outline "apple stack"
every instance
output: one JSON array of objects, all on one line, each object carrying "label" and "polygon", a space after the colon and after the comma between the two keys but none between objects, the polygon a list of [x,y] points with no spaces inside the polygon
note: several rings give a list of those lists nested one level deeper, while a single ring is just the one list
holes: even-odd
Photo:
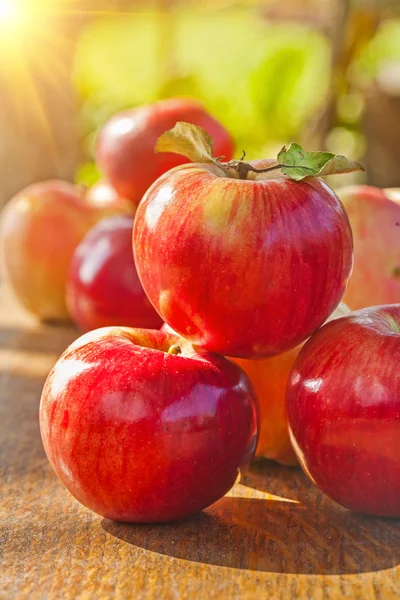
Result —
[{"label": "apple stack", "polygon": [[[106,518],[132,522],[164,522],[185,518],[205,508],[225,494],[255,454],[289,464],[299,462],[307,474],[332,499],[350,509],[374,515],[400,516],[400,377],[397,367],[400,357],[400,308],[399,265],[399,203],[380,190],[353,188],[342,193],[347,205],[362,197],[350,213],[353,231],[343,204],[321,176],[358,170],[361,165],[327,152],[307,152],[295,143],[282,149],[276,160],[233,160],[234,145],[227,131],[195,101],[172,99],[116,115],[102,128],[97,145],[97,161],[107,179],[88,192],[55,181],[23,191],[4,211],[1,230],[2,255],[8,280],[25,306],[43,320],[61,320],[69,315],[86,333],[67,349],[50,373],[43,390],[40,409],[40,427],[46,453],[58,477],[80,502]],[[346,301],[354,309],[351,292],[368,305],[369,293],[381,288],[380,305],[352,312],[342,303],[353,267],[353,235],[356,261]],[[372,220],[384,213],[388,230],[383,230],[376,252],[365,243],[366,222],[369,237],[375,236]],[[367,209],[374,194],[382,199],[374,205],[374,218]],[[392,270],[380,276],[381,264]],[[361,289],[371,281],[375,289]]]}]

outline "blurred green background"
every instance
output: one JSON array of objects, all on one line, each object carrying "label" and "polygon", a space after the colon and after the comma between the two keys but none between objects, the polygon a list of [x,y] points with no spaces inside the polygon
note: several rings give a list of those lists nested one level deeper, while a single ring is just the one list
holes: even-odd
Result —
[{"label": "blurred green background", "polygon": [[[207,108],[226,125],[236,139],[238,156],[244,149],[249,158],[275,156],[284,143],[297,140],[308,149],[327,149],[364,162],[367,173],[346,176],[350,180],[364,180],[381,186],[400,186],[400,172],[397,156],[397,139],[400,134],[400,0],[268,0],[236,2],[232,0],[160,0],[156,2],[117,0],[25,0],[19,10],[25,15],[23,46],[11,35],[0,43],[6,46],[8,64],[11,49],[19,48],[18,61],[29,60],[35,89],[51,134],[57,158],[52,168],[56,173],[91,185],[99,176],[93,162],[94,139],[99,128],[109,116],[118,110],[173,96],[193,96],[203,101]],[[0,57],[0,91],[13,107],[22,93],[4,79],[5,64]],[[18,0],[0,0],[0,27],[9,6]],[[37,167],[32,172],[31,178],[51,172]],[[62,108],[62,95],[67,96],[69,105]],[[59,115],[53,114],[57,103],[61,107]],[[32,111],[24,122],[36,117]],[[32,37],[32,49],[25,40]],[[14,170],[22,171],[15,160]],[[63,122],[65,130],[57,136]],[[15,10],[14,25],[19,21]],[[29,141],[32,134],[23,132]],[[76,113],[68,112],[72,104]],[[67,146],[71,152],[67,161]]]},{"label": "blurred green background", "polygon": [[[361,123],[365,114],[365,95],[382,72],[391,67],[400,89],[400,19],[396,17],[396,5],[368,2],[264,2],[211,4],[162,2],[150,9],[139,5],[132,14],[109,16],[96,20],[84,30],[79,41],[74,68],[74,81],[82,107],[82,128],[88,154],[92,153],[95,133],[109,115],[121,109],[176,95],[194,96],[202,100],[209,110],[221,120],[232,133],[237,143],[238,152],[245,149],[249,157],[274,156],[284,143],[301,139],[308,147],[329,149],[362,160],[366,152],[367,139]],[[91,181],[97,175],[87,163],[78,173],[78,178]]]},{"label": "blurred green background", "polygon": [[244,147],[255,156],[268,152],[270,143],[298,136],[303,124],[325,100],[329,84],[329,46],[324,36],[304,26],[291,23],[272,25],[262,21],[254,12],[242,9],[201,12],[196,10],[186,9],[169,13],[168,18],[153,11],[126,18],[105,19],[92,25],[85,31],[79,44],[75,68],[75,80],[83,105],[83,120],[86,133],[90,134],[105,118],[118,109],[176,95],[186,95],[198,97],[232,132],[240,148]]}]

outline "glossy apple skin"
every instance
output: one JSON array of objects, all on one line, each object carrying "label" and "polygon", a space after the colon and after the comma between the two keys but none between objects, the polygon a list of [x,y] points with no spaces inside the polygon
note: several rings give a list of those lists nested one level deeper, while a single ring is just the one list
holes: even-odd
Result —
[{"label": "glossy apple skin", "polygon": [[96,207],[96,206],[100,209],[107,206],[107,209],[115,208],[116,215],[117,213],[134,215],[136,208],[135,204],[128,200],[118,195],[117,191],[112,186],[112,185],[105,180],[101,179],[88,189],[85,195],[85,199],[91,206]]},{"label": "glossy apple skin", "polygon": [[[247,378],[241,369],[228,360],[193,347],[176,336],[159,331],[122,328],[104,328],[84,335],[63,354],[49,375],[43,390],[40,407],[40,426],[43,443],[48,457],[58,477],[77,500],[98,514],[110,519],[131,522],[164,522],[182,519],[200,511],[224,495],[234,484],[240,469],[251,461],[257,442],[257,405]],[[166,353],[170,346],[178,342],[183,353],[175,355]]]},{"label": "glossy apple skin", "polygon": [[137,210],[133,237],[136,266],[145,291],[163,320],[182,336],[207,349],[224,355],[248,358],[271,356],[288,350],[302,342],[324,322],[338,304],[344,292],[352,264],[352,237],[347,215],[335,194],[323,181],[315,178],[296,183],[283,176],[262,180],[240,180],[229,178],[215,165],[187,165],[169,172],[154,183],[145,195]]},{"label": "glossy apple skin", "polygon": [[86,233],[102,217],[120,211],[113,203],[109,207],[106,202],[100,207],[97,203],[91,204],[90,198],[86,199],[86,191],[83,187],[59,180],[50,180],[29,186],[16,195],[3,209],[0,224],[0,242],[3,270],[4,274],[16,296],[28,311],[45,321],[60,321],[69,319],[65,301],[65,292],[68,269],[73,252]]},{"label": "glossy apple skin", "polygon": [[74,322],[84,331],[107,326],[118,325],[156,329],[161,326],[162,321],[149,301],[138,278],[132,251],[132,241],[133,217],[120,215],[103,219],[88,232],[75,251],[70,264],[67,286],[67,305],[69,313]]},{"label": "glossy apple skin", "polygon": [[150,185],[160,176],[171,168],[189,162],[186,157],[171,153],[155,153],[154,148],[159,137],[179,121],[189,122],[203,128],[213,137],[215,156],[225,155],[227,161],[233,157],[235,147],[232,138],[225,128],[205,110],[201,103],[191,99],[179,98],[171,98],[118,113],[106,122],[99,134],[96,149],[96,160],[107,179],[121,196],[129,199],[137,204]]},{"label": "glossy apple skin", "polygon": [[332,499],[345,507],[358,512],[379,516],[400,517],[400,304],[395,304],[360,310],[327,324],[314,334],[301,351],[291,373],[287,390],[287,404],[288,420],[292,441],[300,462],[317,486]]},{"label": "glossy apple skin", "polygon": [[354,268],[343,300],[354,310],[373,305],[388,304],[400,301],[400,189],[382,189],[371,186],[360,185],[339,189],[337,192],[347,211],[352,229],[354,241]]}]

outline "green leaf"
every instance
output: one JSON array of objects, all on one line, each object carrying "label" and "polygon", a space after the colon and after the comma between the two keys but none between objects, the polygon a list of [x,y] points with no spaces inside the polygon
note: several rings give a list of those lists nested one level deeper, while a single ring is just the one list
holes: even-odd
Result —
[{"label": "green leaf", "polygon": [[350,161],[346,157],[328,152],[307,152],[299,145],[295,143],[291,143],[288,148],[284,147],[279,153],[277,158],[279,163],[282,167],[282,173],[297,181],[299,181],[309,176],[323,176],[333,174],[348,173],[364,169],[361,164],[354,161]]},{"label": "green leaf", "polygon": [[183,155],[193,162],[197,163],[214,162],[213,153],[213,147],[214,145],[212,137],[203,129],[195,125],[180,121],[171,129],[167,131],[159,137],[155,148],[155,152],[170,152]]}]

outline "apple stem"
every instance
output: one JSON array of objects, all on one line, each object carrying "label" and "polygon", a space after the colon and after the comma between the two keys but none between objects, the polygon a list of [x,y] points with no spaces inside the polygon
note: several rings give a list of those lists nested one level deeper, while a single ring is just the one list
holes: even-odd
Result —
[{"label": "apple stem", "polygon": [[176,344],[174,344],[169,348],[168,353],[169,354],[176,355],[181,354],[182,351],[180,346]]},{"label": "apple stem", "polygon": [[[279,164],[266,168],[258,169],[246,162],[242,162],[245,155],[245,153],[243,150],[243,154],[240,160],[232,160],[226,163],[222,163],[217,159],[216,159],[221,167],[225,170],[234,170],[238,173],[238,178],[242,180],[246,180],[249,172],[262,173],[270,172],[276,170],[283,168],[298,168],[298,165],[283,165]],[[313,172],[313,169],[306,167],[302,166],[303,169],[309,170]]]}]

